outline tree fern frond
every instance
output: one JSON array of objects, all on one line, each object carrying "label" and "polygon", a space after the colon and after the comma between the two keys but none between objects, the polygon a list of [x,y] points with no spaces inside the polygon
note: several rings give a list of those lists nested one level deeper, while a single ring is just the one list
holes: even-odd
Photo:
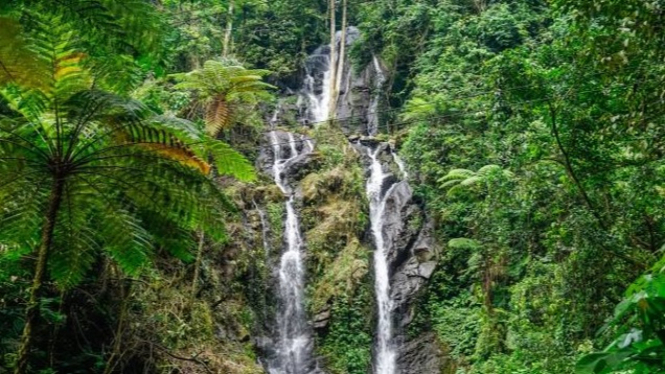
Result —
[{"label": "tree fern frond", "polygon": [[31,49],[30,41],[23,32],[22,28],[17,21],[7,17],[0,17],[0,86],[8,84],[14,84],[28,88],[43,88],[46,81],[45,72],[47,68],[47,61],[41,58],[35,51]]},{"label": "tree fern frond", "polygon": [[478,169],[477,174],[485,176],[493,173],[499,171],[503,170],[502,169],[499,165],[490,164],[482,167]]},{"label": "tree fern frond", "polygon": [[143,226],[141,221],[136,217],[128,212],[123,210],[115,210],[110,214],[100,217],[100,221],[105,225],[104,229],[100,231],[103,239],[103,247],[105,251],[120,267],[125,272],[130,275],[137,275],[140,270],[150,262],[150,256],[153,250],[152,242],[153,238]]},{"label": "tree fern frond", "polygon": [[208,139],[204,144],[206,150],[213,158],[217,170],[220,174],[232,176],[242,181],[253,181],[256,177],[254,169],[248,160],[243,156],[227,144],[218,140]]},{"label": "tree fern frond", "polygon": [[451,180],[456,180],[465,179],[474,175],[476,173],[472,171],[467,169],[454,169],[449,171],[446,175],[438,180],[439,183],[445,182]]},{"label": "tree fern frond", "polygon": [[206,108],[205,122],[206,124],[206,130],[211,136],[215,136],[217,134],[223,129],[231,125],[233,117],[231,109],[229,104],[222,95],[218,95],[217,97],[213,98]]},{"label": "tree fern frond", "polygon": [[196,91],[198,95],[197,102],[205,104],[205,120],[209,134],[216,136],[222,129],[233,125],[237,120],[236,113],[241,112],[244,106],[254,106],[259,98],[270,98],[268,90],[276,88],[262,81],[262,77],[270,73],[266,70],[253,69],[246,69],[232,61],[219,61],[211,60],[205,62],[203,68],[187,73],[180,73],[170,75],[178,82],[174,87],[175,89]]},{"label": "tree fern frond", "polygon": [[471,186],[478,183],[483,181],[484,180],[482,176],[476,175],[478,176],[473,176],[465,179],[460,182],[459,185],[462,186],[466,187]]}]

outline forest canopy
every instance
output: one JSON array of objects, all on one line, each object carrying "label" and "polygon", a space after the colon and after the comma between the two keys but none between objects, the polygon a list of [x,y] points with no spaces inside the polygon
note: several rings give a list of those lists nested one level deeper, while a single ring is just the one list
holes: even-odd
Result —
[{"label": "forest canopy", "polygon": [[[378,306],[375,298],[371,198],[365,190],[372,171],[350,143],[388,148],[396,161],[384,171],[409,183],[415,205],[425,213],[405,223],[406,231],[431,233],[436,250],[406,255],[435,265],[405,309],[394,310],[407,316],[399,344],[425,338],[442,359],[431,373],[472,374],[665,373],[665,76],[665,0],[272,0],[5,0],[0,3],[0,373],[264,373],[265,342],[281,305],[275,292],[280,252],[289,242],[284,226],[291,208],[297,210],[303,244],[306,287],[302,291],[317,364],[331,374],[373,373]],[[280,186],[279,152],[291,154],[293,194]],[[302,120],[313,110],[307,100],[328,93],[326,121]],[[312,74],[314,63],[326,57],[329,71]],[[276,145],[270,136],[293,137]]]}]

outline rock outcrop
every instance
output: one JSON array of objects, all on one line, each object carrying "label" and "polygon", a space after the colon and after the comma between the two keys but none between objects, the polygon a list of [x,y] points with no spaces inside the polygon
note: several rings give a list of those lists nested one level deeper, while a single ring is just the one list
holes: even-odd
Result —
[{"label": "rock outcrop", "polygon": [[[322,45],[310,58],[303,86],[298,92],[291,92],[282,99],[270,122],[272,131],[266,135],[256,165],[263,173],[274,177],[276,145],[281,155],[297,154],[280,170],[287,175],[280,176],[288,183],[287,191],[295,193],[297,209],[304,211],[303,238],[307,247],[305,260],[308,268],[316,264],[307,275],[307,281],[313,290],[309,300],[313,306],[309,314],[309,325],[321,339],[329,333],[337,312],[333,305],[340,292],[358,289],[360,284],[369,285],[371,281],[370,261],[362,255],[374,247],[369,225],[361,221],[365,197],[347,181],[339,181],[340,177],[354,176],[348,169],[357,169],[355,180],[362,180],[360,164],[369,171],[371,152],[376,155],[386,176],[381,186],[382,194],[387,194],[383,220],[383,237],[387,245],[392,321],[397,360],[397,372],[401,374],[438,374],[445,360],[434,333],[426,333],[411,339],[405,334],[414,317],[415,303],[436,268],[435,249],[431,223],[415,196],[395,156],[393,144],[381,141],[382,136],[376,136],[382,99],[380,93],[386,80],[382,62],[376,57],[359,72],[353,70],[348,58],[343,67],[340,94],[336,109],[337,126],[346,134],[357,155],[343,165],[330,163],[336,158],[326,158],[325,152],[334,153],[334,143],[316,145],[307,136],[281,130],[301,128],[303,133],[317,133],[311,130],[325,105],[325,63],[329,60],[330,48]],[[264,357],[274,354],[274,340],[259,336],[253,341]],[[306,373],[318,372],[324,365],[315,355]],[[350,26],[347,37],[348,47],[359,37],[358,30]],[[347,195],[350,190],[357,191],[355,198]],[[364,239],[362,226],[367,225]],[[280,251],[273,247],[272,256]],[[302,152],[307,147],[314,152]],[[264,243],[267,230],[263,228]],[[348,209],[350,203],[355,209]]]},{"label": "rock outcrop", "polygon": [[435,335],[429,334],[409,340],[406,335],[406,331],[414,316],[415,303],[419,294],[436,269],[435,252],[435,245],[432,235],[432,226],[420,204],[414,200],[413,191],[406,180],[400,180],[401,174],[392,154],[391,144],[357,138],[352,143],[361,155],[368,155],[362,159],[367,170],[370,162],[369,153],[379,147],[379,156],[384,172],[392,173],[386,177],[382,186],[382,192],[387,194],[384,215],[383,237],[387,246],[390,271],[390,294],[393,305],[393,325],[396,332],[394,339],[396,343],[398,369],[400,373],[439,374],[442,357],[435,343]]}]

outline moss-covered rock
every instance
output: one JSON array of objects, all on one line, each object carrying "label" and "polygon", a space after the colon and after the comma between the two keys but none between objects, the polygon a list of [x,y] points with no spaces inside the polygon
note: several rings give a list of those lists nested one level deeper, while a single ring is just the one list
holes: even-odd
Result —
[{"label": "moss-covered rock", "polygon": [[357,238],[351,238],[347,244],[333,260],[331,264],[325,267],[323,274],[312,287],[311,310],[317,313],[325,308],[337,296],[353,294],[355,290],[363,279],[368,274],[369,264],[369,250],[361,245]]}]

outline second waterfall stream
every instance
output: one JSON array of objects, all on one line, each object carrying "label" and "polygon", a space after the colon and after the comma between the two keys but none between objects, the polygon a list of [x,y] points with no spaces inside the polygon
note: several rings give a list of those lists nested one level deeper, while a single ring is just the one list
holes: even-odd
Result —
[{"label": "second waterfall stream", "polygon": [[370,215],[371,229],[376,248],[374,253],[375,289],[378,311],[377,335],[375,351],[375,374],[395,374],[395,352],[392,344],[393,330],[391,314],[393,304],[390,295],[390,282],[388,248],[384,242],[383,232],[386,201],[392,189],[397,184],[392,185],[388,191],[383,191],[384,182],[386,178],[382,165],[378,157],[382,149],[380,146],[374,151],[368,148],[368,153],[371,159],[370,174],[367,183],[367,192],[370,205]]}]

